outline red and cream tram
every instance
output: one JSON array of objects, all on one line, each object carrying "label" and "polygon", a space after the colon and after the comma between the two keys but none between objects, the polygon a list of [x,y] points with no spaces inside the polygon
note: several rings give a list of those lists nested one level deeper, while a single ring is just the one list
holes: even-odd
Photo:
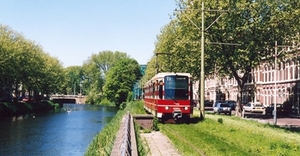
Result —
[{"label": "red and cream tram", "polygon": [[188,73],[159,73],[146,83],[144,87],[144,108],[150,113],[156,116],[159,120],[163,121],[171,119],[177,120],[178,119],[189,119],[192,114],[193,108],[193,93],[192,76]]}]

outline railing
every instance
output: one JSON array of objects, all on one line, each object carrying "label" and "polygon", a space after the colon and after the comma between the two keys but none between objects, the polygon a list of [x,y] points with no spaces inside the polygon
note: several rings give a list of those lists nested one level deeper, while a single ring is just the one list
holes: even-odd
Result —
[{"label": "railing", "polygon": [[127,112],[127,113],[123,118],[121,123],[120,128],[117,134],[111,154],[111,156],[136,156],[138,155],[136,141],[135,133],[134,128],[133,118],[131,116],[129,112]]}]

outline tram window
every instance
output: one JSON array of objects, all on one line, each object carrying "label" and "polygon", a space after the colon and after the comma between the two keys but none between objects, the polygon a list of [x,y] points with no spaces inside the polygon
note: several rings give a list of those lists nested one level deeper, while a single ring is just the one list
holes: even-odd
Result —
[{"label": "tram window", "polygon": [[188,99],[188,77],[182,76],[169,76],[165,78],[165,98],[168,99]]},{"label": "tram window", "polygon": [[162,81],[160,81],[159,86],[159,98],[162,99],[163,93],[163,85]]},{"label": "tram window", "polygon": [[153,89],[152,92],[152,96],[154,99],[155,87],[155,83],[153,83],[152,88]]}]

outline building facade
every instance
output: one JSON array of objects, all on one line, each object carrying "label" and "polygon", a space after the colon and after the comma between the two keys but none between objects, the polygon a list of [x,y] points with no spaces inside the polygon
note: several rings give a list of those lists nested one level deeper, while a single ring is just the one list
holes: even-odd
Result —
[{"label": "building facade", "polygon": [[[252,71],[249,77],[248,81],[242,89],[242,103],[251,102],[259,102],[267,106],[275,102],[276,97],[276,103],[281,103],[289,106],[291,112],[299,114],[300,100],[300,48],[296,48],[285,53],[282,57],[278,56],[278,60],[277,69],[274,68],[274,57],[270,57],[265,59],[254,69]],[[237,81],[233,78],[230,79],[226,77],[224,78],[217,78],[215,77],[206,79],[205,84],[205,99],[210,100],[237,100],[238,90],[238,86]]]}]

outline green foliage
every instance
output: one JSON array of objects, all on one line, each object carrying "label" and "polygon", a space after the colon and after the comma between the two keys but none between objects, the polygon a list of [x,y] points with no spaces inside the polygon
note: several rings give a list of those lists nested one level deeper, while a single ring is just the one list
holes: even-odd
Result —
[{"label": "green foliage", "polygon": [[120,110],[124,110],[126,107],[126,102],[122,102],[119,107]]},{"label": "green foliage", "polygon": [[113,106],[115,105],[106,98],[102,98],[100,104],[101,105],[109,106]]},{"label": "green foliage", "polygon": [[63,69],[61,63],[55,58],[50,56],[43,51],[42,47],[34,42],[24,38],[22,35],[14,31],[8,26],[0,25],[0,59],[1,57],[0,66],[0,88],[7,88],[10,90],[15,90],[17,96],[19,92],[19,88],[22,83],[22,92],[28,91],[29,93],[34,92],[34,95],[38,95],[38,93],[44,94],[48,95],[52,93],[58,92],[62,85],[63,80]]},{"label": "green foliage", "polygon": [[63,94],[74,95],[78,95],[80,93],[84,93],[83,88],[84,90],[84,77],[83,68],[80,66],[71,66],[64,69],[65,71],[65,82],[64,80],[65,86]]},{"label": "green foliage", "polygon": [[133,91],[129,92],[126,100],[128,102],[132,101],[134,98],[133,92],[131,92]]},{"label": "green foliage", "polygon": [[129,57],[126,53],[121,52],[117,51],[114,52],[110,51],[103,51],[96,54],[94,54],[85,61],[82,68],[83,68],[84,73],[83,86],[83,92],[86,96],[87,94],[88,102],[95,104],[98,104],[102,102],[100,102],[103,98],[103,87],[105,82],[106,76],[106,74],[116,63],[118,61],[121,59]]},{"label": "green foliage", "polygon": [[40,103],[31,102],[21,103],[13,103],[5,102],[0,104],[0,117],[8,117],[22,115],[35,112],[46,112],[53,109],[58,108],[59,108],[59,104],[51,102],[52,101],[44,101]]},{"label": "green foliage", "polygon": [[[205,40],[204,50],[205,74],[206,78],[210,76],[216,71],[219,77],[225,76],[234,77],[238,84],[239,90],[241,90],[250,77],[251,70],[257,67],[263,57],[269,56],[273,56],[275,40],[280,45],[290,45],[294,41],[293,37],[300,32],[299,24],[300,20],[298,17],[300,10],[300,1],[295,0],[285,1],[262,0],[258,1],[251,1],[243,0],[237,1],[221,0],[215,1],[211,0],[204,3],[205,10],[204,29],[203,35],[201,28],[202,20],[201,11],[202,7],[202,0],[182,0],[178,2],[178,11],[174,12],[173,19],[166,26],[161,29],[161,33],[157,36],[157,40],[154,53],[156,57],[152,58],[147,69],[144,82],[154,75],[155,68],[160,71],[185,72],[191,73],[196,81],[200,79],[201,44],[200,42],[202,35]],[[207,11],[210,10],[222,10],[227,12],[215,11]]]},{"label": "green foliage", "polygon": [[94,90],[91,90],[87,96],[86,99],[86,103],[88,103],[93,105],[96,104],[94,105],[100,104],[102,99],[100,95],[96,93],[98,93],[98,92]]},{"label": "green foliage", "polygon": [[159,126],[158,128],[159,121],[156,117],[153,119],[153,123],[152,130],[157,131],[159,131]]},{"label": "green foliage", "polygon": [[132,89],[132,87],[137,80],[140,79],[141,75],[140,69],[139,65],[136,60],[130,58],[126,58],[117,62],[116,65],[109,70],[106,76],[106,81],[104,87],[103,86],[104,90],[105,97],[109,100],[115,103],[118,108],[122,102],[126,102],[128,96]]}]

